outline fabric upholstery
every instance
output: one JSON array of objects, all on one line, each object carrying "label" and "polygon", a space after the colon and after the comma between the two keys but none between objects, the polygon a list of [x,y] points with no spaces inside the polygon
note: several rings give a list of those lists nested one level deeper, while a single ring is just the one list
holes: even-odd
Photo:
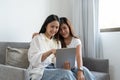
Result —
[{"label": "fabric upholstery", "polygon": [[0,42],[0,64],[5,64],[6,50],[7,47],[10,46],[16,48],[23,48],[28,49],[30,45],[30,43],[26,42]]},{"label": "fabric upholstery", "polygon": [[96,80],[110,80],[109,74],[103,72],[99,72],[91,71],[94,76],[95,76]]},{"label": "fabric upholstery", "polygon": [[6,50],[6,63],[4,64],[9,65],[22,68],[27,68],[28,66],[28,56],[27,58],[28,54],[27,56],[28,50],[29,49],[15,48],[7,47]]},{"label": "fabric upholstery", "polygon": [[22,68],[12,67],[14,66],[9,66],[5,65],[7,66],[3,65],[0,64],[0,80],[28,80],[26,72],[26,70]]},{"label": "fabric upholstery", "polygon": [[[5,65],[6,49],[9,45],[10,46],[13,48],[21,48],[28,49],[30,45],[30,43],[24,42],[0,42],[0,80],[29,80],[29,75],[28,77],[27,69],[20,68],[12,66]],[[95,74],[96,80],[110,80],[109,69],[109,61],[106,59],[97,59],[87,58],[83,58],[83,60],[84,66],[88,68],[93,74],[94,76]]]},{"label": "fabric upholstery", "polygon": [[96,71],[101,72],[109,73],[109,63],[108,59],[103,59],[89,58],[85,58],[84,56],[83,61],[83,65],[85,66],[92,71]]}]

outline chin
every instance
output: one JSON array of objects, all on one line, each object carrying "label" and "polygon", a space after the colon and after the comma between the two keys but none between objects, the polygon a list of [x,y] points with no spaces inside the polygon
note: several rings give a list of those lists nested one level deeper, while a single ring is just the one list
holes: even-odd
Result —
[{"label": "chin", "polygon": [[51,36],[54,36],[56,34],[51,34]]},{"label": "chin", "polygon": [[67,36],[63,36],[63,38],[67,38]]}]

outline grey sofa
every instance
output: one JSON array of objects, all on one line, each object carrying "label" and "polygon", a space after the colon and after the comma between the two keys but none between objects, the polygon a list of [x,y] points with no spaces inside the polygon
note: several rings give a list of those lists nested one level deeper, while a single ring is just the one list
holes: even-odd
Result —
[{"label": "grey sofa", "polygon": [[[5,58],[6,54],[5,56],[6,51],[6,47],[10,46],[16,48],[24,48],[28,49],[29,47],[29,43],[17,42],[0,42],[0,80],[28,80],[28,74],[26,69],[25,68],[21,68],[7,65],[5,65]],[[83,58],[84,67],[85,65],[90,71],[91,69],[91,72],[95,75],[96,79],[97,80],[110,80],[109,69],[109,61],[106,59],[97,59],[87,58]]]}]

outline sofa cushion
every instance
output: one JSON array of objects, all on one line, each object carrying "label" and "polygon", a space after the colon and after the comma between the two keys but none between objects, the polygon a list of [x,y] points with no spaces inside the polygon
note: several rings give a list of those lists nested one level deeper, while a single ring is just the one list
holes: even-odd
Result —
[{"label": "sofa cushion", "polygon": [[95,76],[96,80],[110,80],[110,78],[108,73],[100,72],[91,71],[94,76]]},{"label": "sofa cushion", "polygon": [[28,49],[24,49],[18,48],[7,47],[6,50],[6,60],[5,64],[8,65],[9,65],[22,68],[27,68],[28,66],[28,58],[27,57]]}]

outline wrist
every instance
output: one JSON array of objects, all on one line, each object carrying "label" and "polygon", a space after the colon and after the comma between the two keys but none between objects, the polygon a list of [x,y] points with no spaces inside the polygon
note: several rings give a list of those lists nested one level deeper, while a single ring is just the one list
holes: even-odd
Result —
[{"label": "wrist", "polygon": [[83,67],[79,67],[81,68],[77,68],[77,71],[82,71],[83,73]]}]

